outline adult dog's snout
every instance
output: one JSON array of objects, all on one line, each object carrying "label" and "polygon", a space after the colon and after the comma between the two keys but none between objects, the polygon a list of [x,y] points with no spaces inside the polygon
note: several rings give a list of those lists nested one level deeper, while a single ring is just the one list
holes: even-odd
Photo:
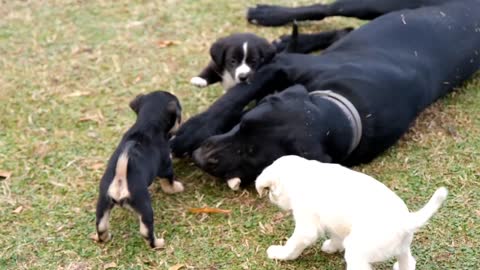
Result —
[{"label": "adult dog's snout", "polygon": [[196,165],[202,168],[206,167],[207,166],[213,166],[217,164],[218,163],[218,159],[213,156],[213,150],[211,144],[207,144],[200,147],[193,152],[192,156],[194,161]]}]

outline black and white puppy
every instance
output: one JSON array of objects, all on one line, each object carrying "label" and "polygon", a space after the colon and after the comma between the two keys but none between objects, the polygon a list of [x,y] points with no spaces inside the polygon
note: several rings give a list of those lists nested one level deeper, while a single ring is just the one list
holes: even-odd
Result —
[{"label": "black and white puppy", "polygon": [[130,104],[131,109],[137,114],[136,122],[125,134],[110,159],[100,183],[96,214],[96,228],[97,234],[95,238],[99,242],[105,242],[110,239],[109,228],[110,211],[116,205],[131,209],[138,215],[140,222],[140,233],[149,243],[152,248],[162,248],[165,240],[154,237],[154,218],[150,195],[148,189],[155,177],[161,177],[160,184],[163,191],[167,193],[174,193],[183,191],[183,185],[179,182],[174,180],[174,176],[168,140],[171,135],[178,127],[181,120],[181,108],[178,99],[170,93],[162,91],[155,91],[148,94],[137,96]]},{"label": "black and white puppy", "polygon": [[218,39],[210,48],[211,61],[208,65],[198,76],[191,79],[190,83],[199,87],[203,87],[221,81],[224,89],[228,89],[239,83],[247,83],[251,80],[254,73],[258,68],[267,63],[275,56],[276,50],[274,46],[265,39],[250,33],[237,33],[226,37]]}]

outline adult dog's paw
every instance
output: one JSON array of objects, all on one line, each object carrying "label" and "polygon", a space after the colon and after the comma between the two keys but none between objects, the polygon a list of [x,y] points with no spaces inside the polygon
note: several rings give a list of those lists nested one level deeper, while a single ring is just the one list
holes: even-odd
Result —
[{"label": "adult dog's paw", "polygon": [[279,26],[287,24],[291,22],[295,19],[291,11],[291,8],[279,6],[271,5],[258,5],[253,8],[249,8],[247,12],[247,19],[250,23],[265,26]]},{"label": "adult dog's paw", "polygon": [[206,80],[200,77],[193,77],[190,81],[191,84],[198,87],[202,88],[207,86],[208,84]]},{"label": "adult dog's paw", "polygon": [[285,247],[280,245],[271,245],[267,250],[267,255],[269,259],[286,260],[290,259],[289,258],[289,255]]},{"label": "adult dog's paw", "polygon": [[203,113],[193,117],[181,125],[176,135],[171,141],[171,147],[173,155],[177,157],[183,157],[187,155],[191,155],[192,152],[199,147],[201,143],[209,137],[215,134],[213,130],[211,130],[211,125],[209,124],[216,120],[214,119],[210,119],[207,114]]}]

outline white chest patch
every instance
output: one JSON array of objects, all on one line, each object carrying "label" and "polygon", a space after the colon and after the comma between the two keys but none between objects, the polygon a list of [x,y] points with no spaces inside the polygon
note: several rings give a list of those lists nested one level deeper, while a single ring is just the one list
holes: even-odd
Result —
[{"label": "white chest patch", "polygon": [[225,70],[222,75],[222,85],[225,90],[230,88],[237,84],[237,83],[230,73],[226,70]]}]

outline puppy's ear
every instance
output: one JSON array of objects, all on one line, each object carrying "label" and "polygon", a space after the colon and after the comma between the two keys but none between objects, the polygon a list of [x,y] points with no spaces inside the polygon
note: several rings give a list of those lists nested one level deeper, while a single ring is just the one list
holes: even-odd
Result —
[{"label": "puppy's ear", "polygon": [[276,55],[276,51],[275,47],[271,44],[267,42],[264,42],[260,47],[260,54],[263,60],[262,60],[261,64],[269,63],[274,57]]},{"label": "puppy's ear", "polygon": [[261,197],[265,196],[271,189],[273,191],[275,188],[275,182],[276,182],[272,177],[272,176],[269,172],[264,170],[257,178],[255,182],[255,186],[258,193],[260,197]]},{"label": "puppy's ear", "polygon": [[167,111],[170,118],[170,122],[172,126],[170,132],[173,133],[175,132],[179,125],[181,121],[181,108],[179,102],[175,100],[171,100],[167,105]]},{"label": "puppy's ear", "polygon": [[225,44],[224,39],[220,39],[213,43],[210,49],[210,55],[212,59],[216,66],[221,68],[222,67],[224,66],[224,60],[226,48]]},{"label": "puppy's ear", "polygon": [[137,114],[138,114],[139,110],[141,107],[143,101],[144,95],[142,94],[140,94],[136,96],[135,99],[132,100],[129,105],[132,110]]}]

